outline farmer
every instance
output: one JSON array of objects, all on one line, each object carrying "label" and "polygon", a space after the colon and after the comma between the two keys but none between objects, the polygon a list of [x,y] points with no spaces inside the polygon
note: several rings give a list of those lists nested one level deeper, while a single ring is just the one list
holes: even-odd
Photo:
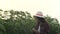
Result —
[{"label": "farmer", "polygon": [[48,23],[45,19],[42,13],[43,12],[38,12],[36,13],[38,14],[34,15],[35,21],[36,22],[35,27],[31,30],[33,30],[33,34],[49,34],[50,32],[50,28]]}]

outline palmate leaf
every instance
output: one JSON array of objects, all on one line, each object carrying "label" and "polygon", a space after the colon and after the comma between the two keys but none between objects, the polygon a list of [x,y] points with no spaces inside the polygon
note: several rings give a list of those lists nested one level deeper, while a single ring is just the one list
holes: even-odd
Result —
[{"label": "palmate leaf", "polygon": [[0,24],[0,30],[6,31],[6,30],[3,24]]}]

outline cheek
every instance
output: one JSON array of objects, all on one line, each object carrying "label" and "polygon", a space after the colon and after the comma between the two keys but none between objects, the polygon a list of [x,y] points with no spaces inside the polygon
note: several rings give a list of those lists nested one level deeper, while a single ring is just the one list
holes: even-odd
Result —
[{"label": "cheek", "polygon": [[39,20],[35,19],[35,23],[39,22],[37,21]]}]

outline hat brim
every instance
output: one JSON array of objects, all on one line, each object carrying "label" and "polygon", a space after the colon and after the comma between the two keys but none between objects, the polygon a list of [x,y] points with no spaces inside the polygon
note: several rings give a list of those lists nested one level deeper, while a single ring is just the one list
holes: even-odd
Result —
[{"label": "hat brim", "polygon": [[33,16],[44,18],[44,16],[35,15]]}]

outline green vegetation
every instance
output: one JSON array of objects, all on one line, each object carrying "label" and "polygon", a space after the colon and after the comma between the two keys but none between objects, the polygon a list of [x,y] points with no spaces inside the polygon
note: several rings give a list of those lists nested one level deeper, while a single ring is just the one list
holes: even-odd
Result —
[{"label": "green vegetation", "polygon": [[[8,11],[4,11],[0,9],[0,34],[32,34],[32,28],[34,27],[35,23],[33,22],[35,22],[33,18],[34,17],[31,17],[30,13],[21,11],[16,11],[12,10]],[[49,16],[45,16],[46,20],[48,21],[50,25],[50,30],[51,28],[50,33],[51,34],[59,34],[60,32],[60,25],[57,19],[53,18],[52,18]],[[1,12],[3,12],[3,16],[2,13]]]}]

